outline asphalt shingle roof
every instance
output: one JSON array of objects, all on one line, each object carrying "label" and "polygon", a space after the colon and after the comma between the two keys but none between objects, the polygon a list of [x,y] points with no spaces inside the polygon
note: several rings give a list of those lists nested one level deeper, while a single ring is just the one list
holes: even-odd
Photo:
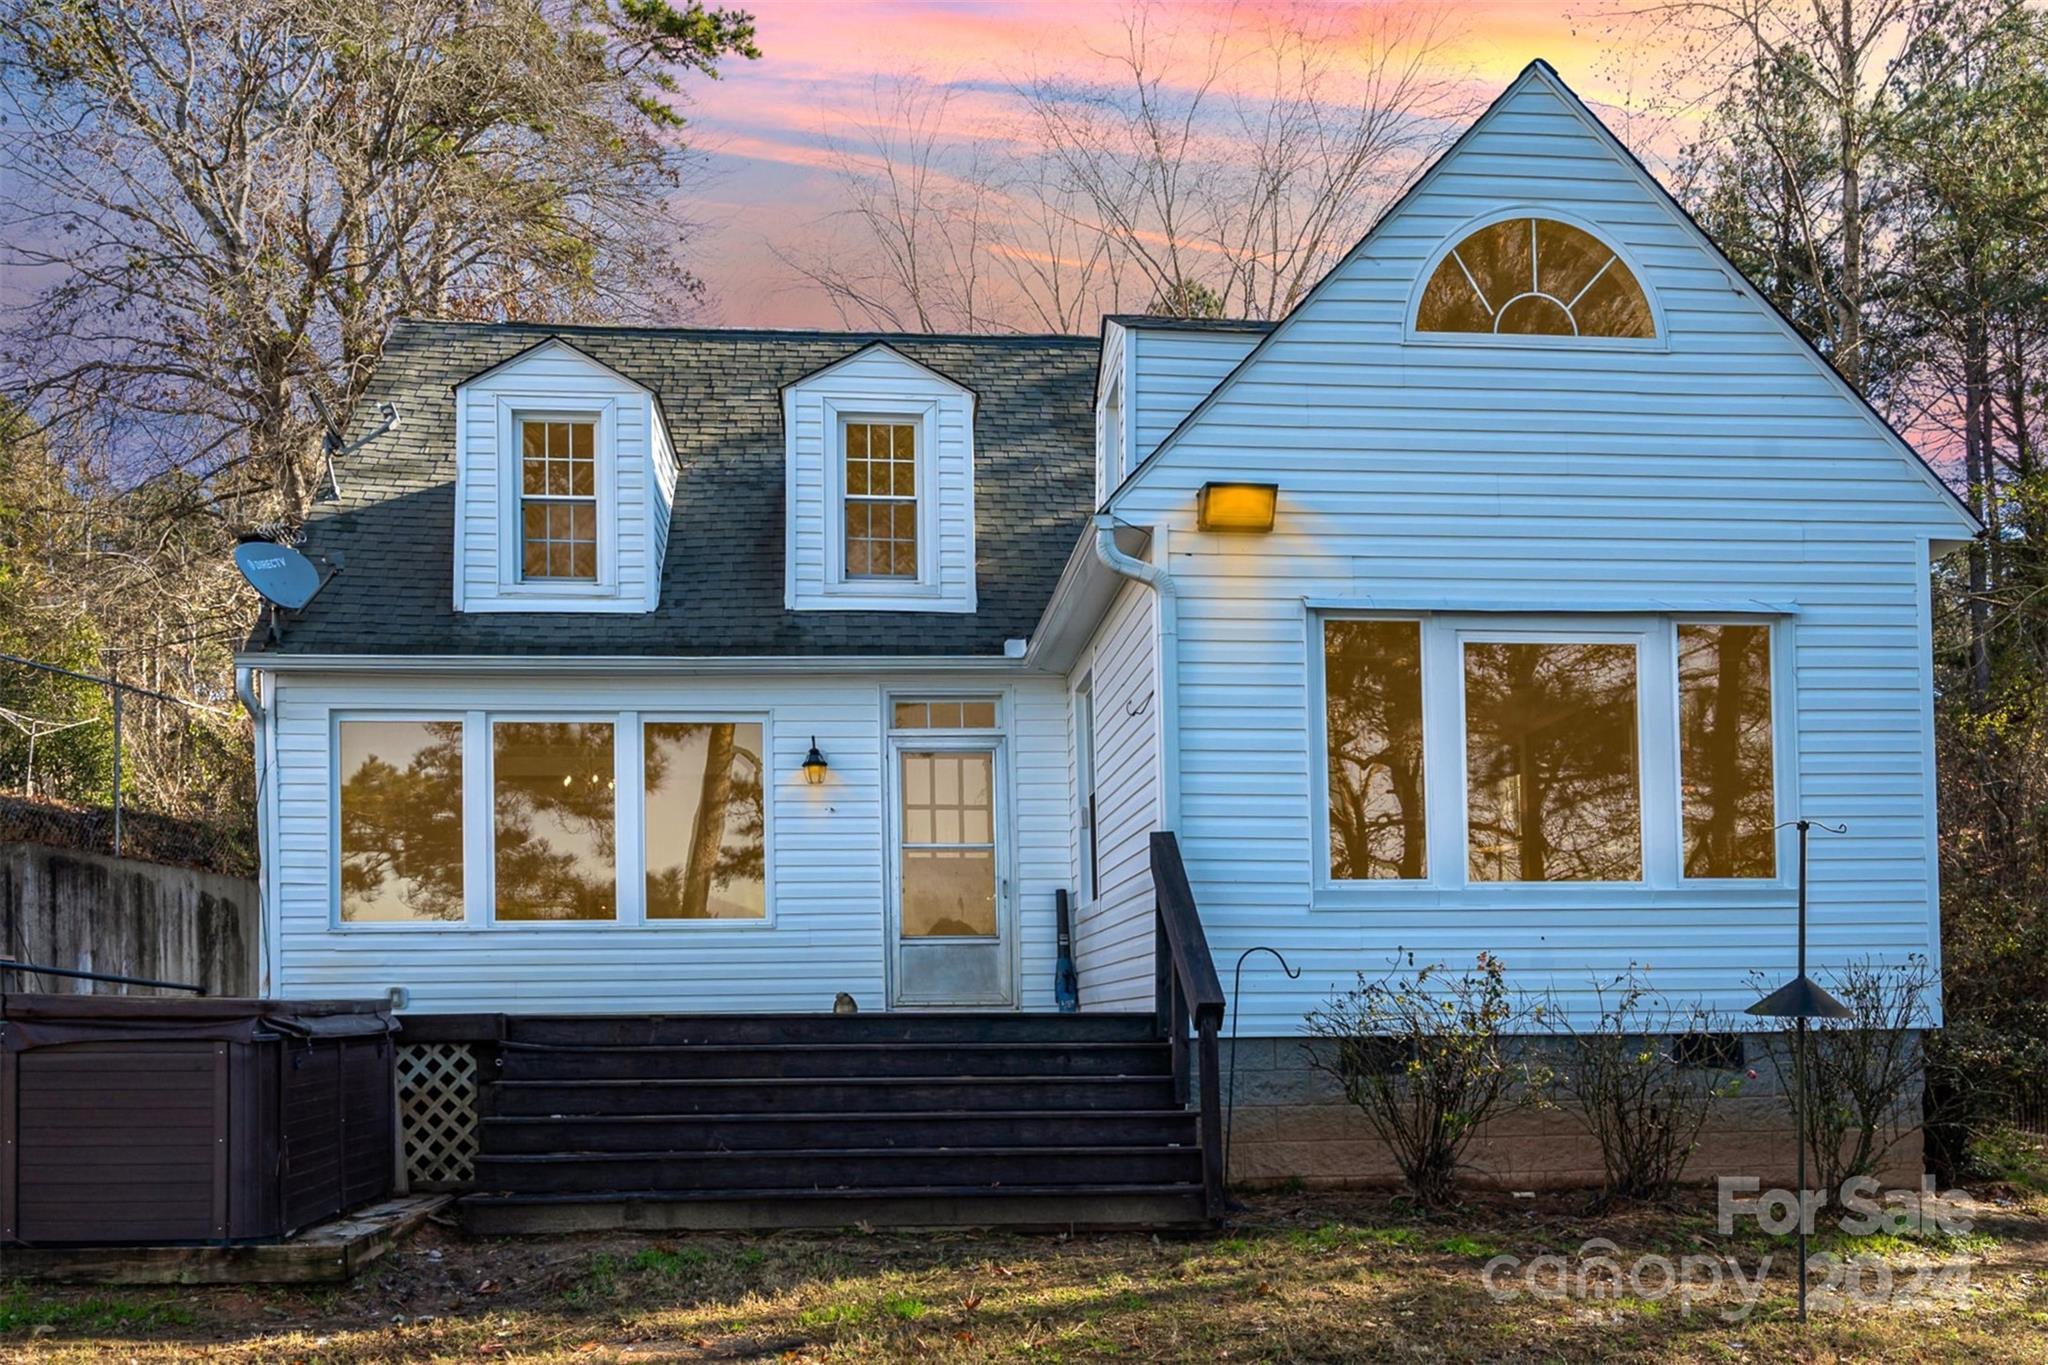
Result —
[{"label": "asphalt shingle roof", "polygon": [[[600,654],[674,656],[833,655],[1000,655],[1006,639],[1030,635],[1092,507],[1092,396],[1099,343],[1087,337],[982,337],[620,328],[406,321],[396,327],[355,419],[351,440],[376,427],[381,403],[395,404],[401,425],[340,462],[341,500],[319,505],[307,527],[309,552],[341,557],[345,566],[267,649],[288,654]],[[457,613],[453,608],[454,386],[554,335],[659,394],[679,460],[675,505],[658,609],[649,614]],[[784,608],[784,443],[780,387],[880,340],[975,391],[977,612],[791,612]]]}]

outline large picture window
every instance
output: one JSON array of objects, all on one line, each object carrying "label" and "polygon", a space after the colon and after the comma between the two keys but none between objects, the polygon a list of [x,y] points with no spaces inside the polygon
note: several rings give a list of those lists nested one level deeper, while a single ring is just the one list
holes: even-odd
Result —
[{"label": "large picture window", "polygon": [[1427,875],[1425,787],[1422,726],[1423,688],[1420,622],[1411,620],[1332,620],[1325,630],[1325,660],[1331,877],[1338,879],[1419,879]]},{"label": "large picture window", "polygon": [[763,726],[758,722],[647,722],[643,726],[646,875],[646,914],[649,919],[730,920],[762,919],[766,915]]},{"label": "large picture window", "polygon": [[616,918],[616,812],[614,726],[603,722],[499,721],[492,726],[495,915],[499,921],[607,921]]},{"label": "large picture window", "polygon": [[1693,878],[1769,878],[1776,874],[1770,630],[1760,625],[1680,624],[1677,634],[1684,871]]},{"label": "large picture window", "polygon": [[1769,880],[1779,876],[1776,715],[1772,693],[1774,628],[1766,622],[1719,623],[1651,616],[1543,616],[1445,612],[1404,617],[1322,617],[1323,879],[1331,889],[1377,883],[1416,883],[1427,889],[1530,886],[1553,883],[1677,886],[1681,881]]},{"label": "large picture window", "polygon": [[450,720],[343,720],[337,726],[339,825],[339,916],[346,923],[453,923],[463,919],[463,724]]},{"label": "large picture window", "polygon": [[1471,881],[1635,881],[1642,876],[1641,807],[1635,648],[1624,643],[1481,643],[1464,645],[1468,863]]}]

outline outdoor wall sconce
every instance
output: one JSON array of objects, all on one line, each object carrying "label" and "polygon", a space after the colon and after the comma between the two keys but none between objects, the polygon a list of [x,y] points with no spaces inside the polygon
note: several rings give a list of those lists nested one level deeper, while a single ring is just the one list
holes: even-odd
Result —
[{"label": "outdoor wall sconce", "polygon": [[828,768],[827,760],[817,746],[815,737],[813,735],[811,745],[801,765],[805,781],[810,785],[820,785],[824,783]]},{"label": "outdoor wall sconce", "polygon": [[1198,497],[1198,529],[1203,531],[1244,532],[1270,532],[1274,525],[1278,485],[1266,483],[1210,482],[1201,487]]}]

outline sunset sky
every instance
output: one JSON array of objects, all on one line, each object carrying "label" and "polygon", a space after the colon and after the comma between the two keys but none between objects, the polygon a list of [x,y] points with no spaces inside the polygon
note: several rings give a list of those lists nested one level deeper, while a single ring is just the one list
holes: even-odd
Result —
[{"label": "sunset sky", "polygon": [[[829,216],[845,202],[830,150],[832,138],[853,136],[872,109],[876,82],[910,71],[961,90],[952,116],[987,127],[1022,126],[1011,84],[1046,71],[1085,80],[1099,69],[1096,55],[1120,41],[1122,5],[1115,0],[750,0],[738,1],[757,16],[761,61],[729,64],[723,81],[695,85],[690,134],[705,162],[680,205],[702,227],[688,258],[711,292],[696,321],[724,326],[838,326],[839,319],[825,298],[777,259],[775,248],[798,248],[825,230]],[[1596,2],[1569,8],[1535,0],[1473,0],[1444,7],[1449,36],[1434,61],[1479,102],[1491,96],[1531,59],[1544,57],[1605,116],[1620,118],[1635,92],[1629,86],[1658,79],[1654,55],[1612,37]],[[1163,13],[1196,38],[1223,26],[1257,23],[1260,5],[1180,4]],[[1370,6],[1341,8],[1362,24],[1371,21]]]}]

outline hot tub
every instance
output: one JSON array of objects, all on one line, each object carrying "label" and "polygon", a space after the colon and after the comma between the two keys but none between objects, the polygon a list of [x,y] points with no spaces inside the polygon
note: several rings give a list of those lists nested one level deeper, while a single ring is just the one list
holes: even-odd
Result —
[{"label": "hot tub", "polygon": [[394,1022],[385,1003],[10,993],[0,1000],[0,1180],[0,1243],[36,1245],[237,1243],[275,1240],[392,1192],[395,1171]]}]

